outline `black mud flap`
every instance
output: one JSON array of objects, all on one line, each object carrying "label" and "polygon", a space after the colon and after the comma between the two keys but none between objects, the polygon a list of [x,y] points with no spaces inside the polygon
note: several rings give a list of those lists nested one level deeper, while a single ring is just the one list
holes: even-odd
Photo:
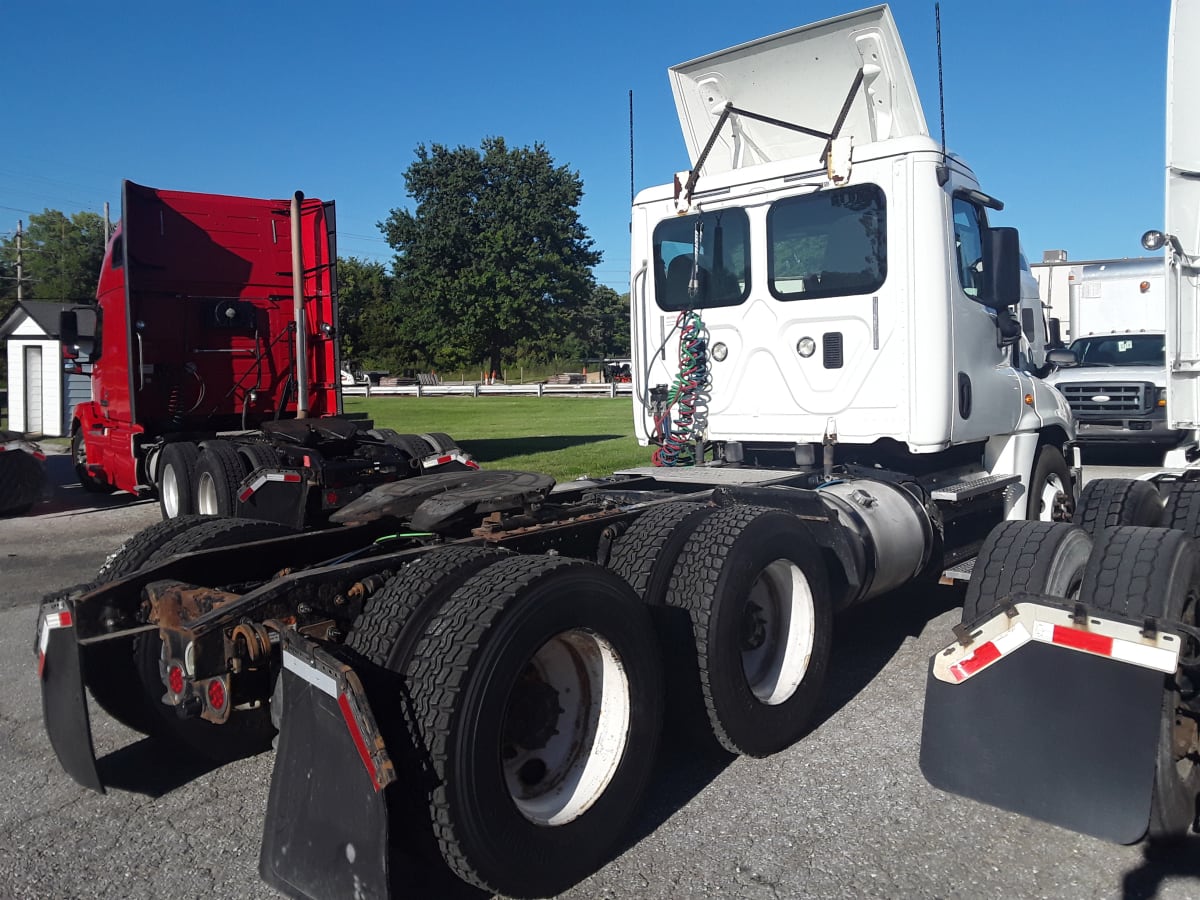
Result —
[{"label": "black mud flap", "polygon": [[349,897],[369,899],[389,897],[389,822],[385,788],[396,779],[394,768],[375,723],[359,679],[350,668],[306,639],[289,632],[284,636],[282,681],[276,701],[282,703],[276,761],[273,771],[260,860],[260,874],[272,886],[290,896],[312,900]]},{"label": "black mud flap", "polygon": [[1029,642],[958,684],[940,680],[934,673],[935,655],[928,675],[920,758],[923,775],[935,787],[1010,811],[1121,844],[1137,843],[1148,830],[1163,705],[1164,672],[1044,643]]},{"label": "black mud flap", "polygon": [[300,529],[304,528],[309,488],[307,477],[298,470],[266,467],[257,469],[244,479],[238,487],[235,516],[276,522]]},{"label": "black mud flap", "polygon": [[80,785],[104,793],[104,787],[97,767],[84,686],[82,651],[77,639],[73,608],[69,601],[62,600],[43,605],[39,616],[37,636],[37,662],[41,684],[44,724],[52,747],[63,769]]}]

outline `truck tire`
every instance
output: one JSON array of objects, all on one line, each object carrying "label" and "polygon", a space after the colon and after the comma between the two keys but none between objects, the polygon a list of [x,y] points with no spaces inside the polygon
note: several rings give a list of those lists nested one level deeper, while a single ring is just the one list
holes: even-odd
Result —
[{"label": "truck tire", "polygon": [[247,475],[260,468],[269,468],[278,467],[280,463],[279,455],[271,445],[263,443],[251,442],[253,443],[236,444],[235,447],[238,453],[242,458],[244,468]]},{"label": "truck tire", "polygon": [[419,436],[431,449],[430,453],[444,453],[459,449],[457,442],[450,436],[446,433],[435,432],[431,433],[423,433]]},{"label": "truck tire", "polygon": [[236,514],[238,486],[249,471],[246,461],[231,442],[220,440],[210,440],[205,443],[200,453],[196,467],[194,509],[198,514],[231,517]]},{"label": "truck tire", "polygon": [[194,513],[194,487],[197,462],[200,452],[197,446],[189,442],[174,442],[166,445],[161,453],[156,481],[163,519],[169,519]]},{"label": "truck tire", "polygon": [[[109,715],[126,726],[143,734],[149,734],[155,725],[137,668],[127,646],[123,644],[112,652],[96,649],[89,654],[89,664],[94,667],[86,679],[93,698]],[[100,585],[125,577],[158,560],[155,555],[167,542],[204,522],[213,521],[211,516],[186,515],[156,523],[139,532],[124,543],[101,564],[93,584]]]},{"label": "truck tire", "polygon": [[720,745],[733,752],[762,758],[790,746],[805,733],[819,699],[829,664],[832,634],[832,608],[827,574],[821,552],[804,526],[793,514],[771,508],[737,506],[716,511],[698,526],[683,547],[669,585],[665,602],[690,613],[701,694],[711,729]]},{"label": "truck tire", "polygon": [[91,474],[87,467],[87,461],[85,437],[82,428],[77,426],[72,433],[71,446],[72,458],[76,474],[80,484],[86,492],[105,494],[114,492],[116,488],[105,481]]},{"label": "truck tire", "polygon": [[510,557],[511,553],[500,549],[471,546],[451,546],[432,550],[408,563],[379,590],[368,599],[347,638],[346,645],[376,665],[403,674],[429,619],[453,592],[470,577],[492,563]]},{"label": "truck tire", "polygon": [[1051,445],[1043,445],[1038,452],[1031,476],[1031,491],[1027,504],[1026,519],[1034,521],[1069,521],[1075,509],[1071,473],[1059,448]]},{"label": "truck tire", "polygon": [[653,508],[641,515],[613,545],[608,567],[624,579],[645,602],[653,606],[661,606],[664,602],[671,574],[685,542],[695,529],[715,508],[702,503],[670,502]]},{"label": "truck tire", "polygon": [[1182,531],[1191,538],[1200,538],[1200,481],[1179,482],[1167,497],[1164,509],[1164,526]]},{"label": "truck tire", "polygon": [[1103,528],[1122,526],[1136,526],[1159,527],[1163,520],[1163,501],[1154,486],[1144,480],[1118,479],[1094,479],[1084,486],[1075,510],[1072,521],[1095,536]]},{"label": "truck tire", "polygon": [[488,891],[519,896],[556,895],[603,864],[625,831],[652,773],[662,714],[661,671],[647,609],[622,580],[594,563],[550,556],[518,556],[495,563],[468,579],[431,618],[407,671],[417,739],[434,772],[428,800],[435,834],[444,861],[461,878]]},{"label": "truck tire", "polygon": [[[1081,596],[1098,615],[1107,612],[1138,622],[1153,616],[1169,628],[1171,623],[1196,624],[1197,600],[1200,596],[1200,557],[1192,538],[1177,530],[1141,527],[1117,527],[1104,530],[1097,535],[1081,588]],[[1195,699],[1184,703],[1176,675],[1164,677],[1164,697],[1158,756],[1147,837],[1157,840],[1174,840],[1187,835],[1196,817],[1196,801],[1200,791],[1200,775],[1193,717],[1197,712]],[[1192,725],[1189,738],[1186,726],[1181,731],[1181,741],[1176,741],[1177,720],[1183,726]],[[1188,639],[1185,652],[1195,654],[1195,642]],[[1188,715],[1180,715],[1177,711],[1186,707]]]},{"label": "truck tire", "polygon": [[1092,537],[1080,527],[1065,523],[1011,520],[1000,523],[987,536],[976,559],[965,594],[962,622],[969,625],[996,608],[1003,599],[1016,592],[1046,594],[1072,601],[1078,596],[1084,571],[1092,550]]}]

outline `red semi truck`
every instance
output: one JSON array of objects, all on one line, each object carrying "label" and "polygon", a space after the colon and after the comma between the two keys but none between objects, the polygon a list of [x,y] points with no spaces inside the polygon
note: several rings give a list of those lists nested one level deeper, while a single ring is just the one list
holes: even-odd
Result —
[{"label": "red semi truck", "polygon": [[469,457],[445,434],[401,435],[343,415],[337,335],[336,241],[334,203],[311,199],[269,200],[153,189],[125,181],[122,219],[108,246],[98,283],[95,336],[81,336],[76,312],[64,313],[62,329],[65,364],[80,372],[90,362],[93,399],[76,407],[72,424],[72,447],[79,480],[87,490],[158,494],[165,519],[194,512],[272,520],[297,525],[321,520],[373,486],[434,468],[472,466]]}]

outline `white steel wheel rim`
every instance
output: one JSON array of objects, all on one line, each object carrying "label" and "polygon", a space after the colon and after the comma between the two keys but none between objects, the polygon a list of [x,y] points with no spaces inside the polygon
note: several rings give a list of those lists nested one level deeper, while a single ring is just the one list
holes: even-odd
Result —
[{"label": "white steel wheel rim", "polygon": [[791,698],[802,683],[810,663],[815,641],[815,605],[811,587],[801,568],[790,560],[780,559],[773,562],[762,571],[747,595],[743,618],[741,658],[746,681],[755,698],[767,705],[779,705]]},{"label": "white steel wheel rim", "polygon": [[164,466],[160,489],[164,508],[168,518],[178,517],[180,510],[179,485],[174,466],[169,464]]},{"label": "white steel wheel rim", "polygon": [[1058,474],[1051,474],[1040,487],[1039,493],[1035,498],[1038,503],[1037,511],[1038,515],[1037,520],[1046,522],[1053,521],[1055,502],[1060,494],[1066,494],[1065,488]]},{"label": "white steel wheel rim", "polygon": [[631,717],[630,683],[619,655],[609,640],[587,629],[574,629],[558,634],[543,645],[528,662],[509,693],[502,726],[501,761],[506,788],[516,807],[525,818],[539,827],[565,825],[583,814],[602,796],[615,775],[626,748]]},{"label": "white steel wheel rim", "polygon": [[209,472],[201,472],[197,480],[197,511],[204,515],[218,515],[219,513],[215,481]]}]

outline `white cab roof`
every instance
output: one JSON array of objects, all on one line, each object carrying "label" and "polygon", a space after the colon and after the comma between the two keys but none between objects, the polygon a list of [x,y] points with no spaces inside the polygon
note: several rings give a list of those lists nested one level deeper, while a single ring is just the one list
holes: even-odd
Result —
[{"label": "white cab roof", "polygon": [[[855,94],[841,134],[852,135],[854,145],[929,134],[908,62],[889,7],[880,5],[750,42],[671,67],[669,73],[682,131],[694,167],[727,102],[740,109],[826,133],[832,132],[859,70],[864,69],[864,83]],[[724,126],[701,171],[709,175],[763,162],[787,159],[820,159],[826,140],[735,114]]]}]

